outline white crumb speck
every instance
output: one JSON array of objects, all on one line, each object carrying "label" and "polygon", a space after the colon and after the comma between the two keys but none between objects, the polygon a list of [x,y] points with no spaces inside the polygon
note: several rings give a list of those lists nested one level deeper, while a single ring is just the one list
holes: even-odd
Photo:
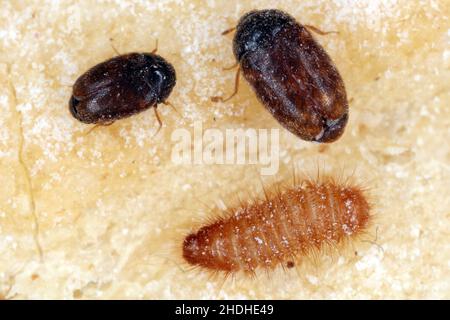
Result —
[{"label": "white crumb speck", "polygon": [[310,275],[306,275],[307,280],[312,284],[314,285],[318,285],[319,281],[319,279],[315,276]]},{"label": "white crumb speck", "polygon": [[378,269],[376,270],[380,270],[383,268],[382,261],[384,255],[383,251],[378,248],[378,247],[374,245],[371,248],[355,265],[355,268],[359,271],[368,270],[372,269],[373,270]]},{"label": "white crumb speck", "polygon": [[410,233],[412,237],[417,238],[418,238],[420,234],[421,226],[417,224],[415,224],[410,227]]},{"label": "white crumb speck", "polygon": [[255,241],[259,244],[261,244],[259,245],[263,244],[263,240],[262,239],[258,237],[254,237]]}]

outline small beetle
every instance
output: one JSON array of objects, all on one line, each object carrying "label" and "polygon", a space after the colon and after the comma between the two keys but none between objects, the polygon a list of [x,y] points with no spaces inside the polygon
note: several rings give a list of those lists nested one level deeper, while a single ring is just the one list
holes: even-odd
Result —
[{"label": "small beetle", "polygon": [[[237,26],[233,42],[233,51],[239,66],[234,93],[230,98],[237,92],[238,77],[241,70],[244,76],[253,88],[259,99],[276,119],[287,129],[302,139],[309,141],[326,142],[333,142],[341,136],[348,120],[348,105],[344,83],[336,68],[330,58],[324,50],[314,39],[308,30],[289,15],[279,10],[259,10],[249,12],[242,17]],[[318,29],[311,26],[311,30],[321,33]],[[214,97],[213,101],[222,100],[226,100]]]},{"label": "small beetle", "polygon": [[70,112],[75,118],[84,123],[107,124],[119,119],[127,117],[153,107],[160,127],[162,123],[156,109],[158,103],[164,103],[170,94],[176,82],[176,75],[173,66],[160,56],[153,53],[129,53],[112,58],[93,67],[78,78],[73,87],[73,94],[70,99],[69,106]]}]

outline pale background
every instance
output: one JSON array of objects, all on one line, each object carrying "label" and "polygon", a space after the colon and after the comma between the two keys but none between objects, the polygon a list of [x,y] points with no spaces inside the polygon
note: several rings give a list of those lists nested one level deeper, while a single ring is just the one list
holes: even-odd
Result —
[{"label": "pale background", "polygon": [[[227,104],[212,104],[208,97],[232,92],[234,72],[221,69],[234,63],[231,47],[232,36],[220,36],[222,31],[234,25],[241,15],[251,9],[272,7],[273,1],[122,1],[14,1],[0,0],[0,298],[274,298],[450,298],[450,146],[450,0],[333,0],[279,1],[276,6],[287,11],[303,23],[314,25],[324,30],[338,30],[339,34],[317,38],[333,58],[345,81],[351,102],[350,119],[343,137],[333,144],[324,146],[302,141],[281,129],[281,168],[278,176],[263,180],[264,184],[291,179],[293,164],[310,175],[318,169],[334,175],[353,173],[355,179],[370,188],[375,219],[364,241],[356,241],[343,250],[308,257],[292,271],[259,272],[256,279],[247,279],[242,273],[224,283],[223,277],[189,268],[180,257],[182,238],[201,221],[216,214],[206,209],[223,203],[230,205],[252,193],[260,194],[261,184],[258,167],[249,165],[176,166],[170,161],[172,129],[192,126],[194,120],[202,120],[204,128],[280,128],[242,80],[239,96]],[[86,134],[89,128],[71,117],[67,106],[74,80],[90,67],[114,55],[109,38],[120,52],[151,51],[159,38],[159,53],[175,65],[179,79],[170,99],[182,116],[165,106],[159,107],[165,127],[153,138],[157,123],[151,110]],[[42,259],[37,251],[36,240],[41,244]]]}]

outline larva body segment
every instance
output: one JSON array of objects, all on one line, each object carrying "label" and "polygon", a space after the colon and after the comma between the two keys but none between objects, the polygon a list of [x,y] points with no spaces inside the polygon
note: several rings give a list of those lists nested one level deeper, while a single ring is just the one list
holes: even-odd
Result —
[{"label": "larva body segment", "polygon": [[323,244],[338,243],[360,232],[366,228],[370,218],[369,211],[369,205],[360,188],[348,186],[341,186],[331,181],[327,181],[319,184],[307,182],[299,186],[282,191],[274,195],[270,195],[265,199],[252,204],[232,209],[229,217],[220,219],[212,224],[203,227],[186,237],[183,244],[183,256],[188,263],[213,270],[230,272],[243,271],[252,273],[259,267],[271,269],[282,263],[289,261],[294,257],[305,253],[314,248],[320,248]]}]

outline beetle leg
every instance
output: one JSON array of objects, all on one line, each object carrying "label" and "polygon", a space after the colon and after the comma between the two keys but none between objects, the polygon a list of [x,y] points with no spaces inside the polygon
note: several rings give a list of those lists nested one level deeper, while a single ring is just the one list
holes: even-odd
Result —
[{"label": "beetle leg", "polygon": [[211,97],[211,101],[213,102],[217,102],[222,101],[220,102],[225,102],[229,100],[235,96],[238,92],[239,84],[239,79],[241,68],[239,67],[236,73],[235,80],[235,85],[233,93],[227,98],[224,99],[223,97],[215,96]]},{"label": "beetle leg", "polygon": [[112,48],[117,55],[120,55],[119,51],[117,50],[113,44],[113,38],[108,39],[110,40],[110,43]]},{"label": "beetle leg", "polygon": [[155,48],[150,52],[153,54],[155,54],[157,52],[158,48],[158,39],[156,39]]},{"label": "beetle leg", "polygon": [[333,34],[339,34],[339,32],[337,31],[323,31],[316,27],[311,25],[304,25],[308,30],[320,35],[324,35]]},{"label": "beetle leg", "polygon": [[93,130],[101,126],[106,126],[104,127],[112,125],[115,121],[116,120],[110,120],[110,121],[102,123],[99,123],[95,125],[87,131],[86,135],[90,134]]},{"label": "beetle leg", "polygon": [[233,28],[230,28],[222,32],[221,35],[226,35],[236,30],[236,27],[231,27]]},{"label": "beetle leg", "polygon": [[162,127],[162,122],[158,113],[157,108],[155,105],[154,110],[155,116],[158,122],[159,126],[155,134],[153,135],[156,136],[158,134]]},{"label": "beetle leg", "polygon": [[223,70],[226,71],[231,70],[235,68],[239,65],[239,62],[236,62],[236,63],[228,67],[224,67]]},{"label": "beetle leg", "polygon": [[167,105],[171,107],[180,117],[181,115],[177,109],[170,103],[170,102],[166,101],[161,102],[165,105]]}]

